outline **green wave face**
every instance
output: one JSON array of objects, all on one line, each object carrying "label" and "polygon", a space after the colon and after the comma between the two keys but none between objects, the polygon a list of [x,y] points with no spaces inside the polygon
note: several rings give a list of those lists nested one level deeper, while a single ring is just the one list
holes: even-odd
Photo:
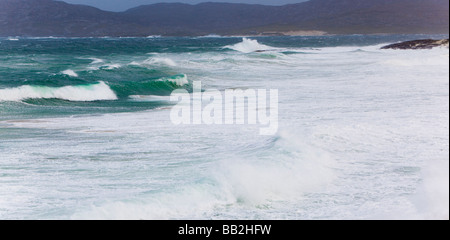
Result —
[{"label": "green wave face", "polygon": [[187,76],[183,74],[175,75],[158,79],[139,82],[124,82],[110,85],[111,87],[117,94],[121,98],[126,98],[130,96],[137,95],[148,95],[169,96],[175,89],[187,87],[189,84]]}]

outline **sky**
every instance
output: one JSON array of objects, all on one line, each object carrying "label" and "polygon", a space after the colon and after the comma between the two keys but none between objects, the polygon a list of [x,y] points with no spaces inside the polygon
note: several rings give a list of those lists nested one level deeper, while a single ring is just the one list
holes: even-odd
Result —
[{"label": "sky", "polygon": [[99,8],[103,10],[114,11],[123,11],[128,9],[134,7],[142,5],[163,2],[180,2],[184,3],[195,4],[203,2],[219,2],[242,3],[258,4],[271,5],[281,5],[293,3],[297,3],[307,1],[305,0],[62,0],[68,3],[77,4],[81,4],[93,6]]}]

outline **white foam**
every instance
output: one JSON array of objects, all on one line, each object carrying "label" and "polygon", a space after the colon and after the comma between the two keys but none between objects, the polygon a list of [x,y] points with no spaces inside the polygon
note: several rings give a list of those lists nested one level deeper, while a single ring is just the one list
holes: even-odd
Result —
[{"label": "white foam", "polygon": [[85,85],[73,86],[57,87],[35,86],[26,85],[14,88],[0,89],[0,101],[19,101],[27,99],[59,99],[71,101],[87,101],[110,100],[116,100],[117,97],[107,84],[103,82],[96,83],[98,84]]},{"label": "white foam", "polygon": [[177,66],[176,62],[169,58],[149,58],[145,60],[140,62],[133,61],[130,65],[141,66],[147,66],[158,65],[174,67]]},{"label": "white foam", "polygon": [[275,49],[269,46],[258,43],[258,42],[259,41],[246,38],[243,38],[242,42],[238,43],[234,45],[230,45],[225,47],[230,49],[244,53],[249,53],[258,51],[262,51],[270,50]]},{"label": "white foam", "polygon": [[102,66],[102,68],[104,68],[108,70],[118,69],[119,68],[123,66],[119,64],[110,64],[108,65]]},{"label": "white foam", "polygon": [[84,211],[78,212],[71,216],[71,219],[114,220],[134,220],[138,219],[153,220],[188,219],[204,219],[206,215],[211,215],[214,209],[217,207],[233,204],[232,199],[224,198],[217,198],[216,194],[221,194],[220,189],[216,189],[212,185],[204,185],[190,186],[183,189],[176,193],[161,193],[155,198],[149,199],[142,201],[121,201],[113,202],[100,206],[94,206]]},{"label": "white foam", "polygon": [[133,95],[129,96],[130,100],[140,102],[155,102],[166,101],[170,101],[170,96],[166,96],[148,95]]},{"label": "white foam", "polygon": [[381,62],[381,64],[393,66],[398,67],[412,67],[431,66],[448,65],[448,56],[442,55],[441,54],[441,58],[440,58],[436,56],[425,56],[421,58],[413,58],[407,54],[403,53],[403,55],[397,56]]},{"label": "white foam", "polygon": [[175,191],[165,191],[153,194],[137,201],[121,201],[111,202],[98,206],[93,206],[89,209],[76,213],[71,217],[75,219],[185,219],[223,218],[217,214],[226,209],[233,208],[244,211],[256,207],[262,207],[276,203],[295,203],[301,200],[305,193],[318,191],[334,180],[335,174],[331,168],[336,163],[324,151],[317,149],[302,141],[298,136],[286,132],[281,134],[275,147],[281,149],[280,154],[276,158],[270,157],[263,159],[247,158],[233,159],[225,159],[210,169],[206,177],[209,180],[201,183],[195,183],[177,187]]},{"label": "white foam", "polygon": [[102,70],[112,70],[117,69],[122,67],[122,65],[120,64],[106,64],[104,65],[89,66],[88,65],[87,70],[93,71]]},{"label": "white foam", "polygon": [[225,38],[223,36],[216,34],[210,34],[208,35],[207,35],[196,37],[197,38]]},{"label": "white foam", "polygon": [[172,59],[168,58],[152,58],[145,61],[146,64],[151,64],[151,65],[155,64],[158,65],[158,64],[170,66],[174,67],[178,65]]},{"label": "white foam", "polygon": [[68,76],[73,77],[78,77],[78,74],[74,71],[70,69],[66,70],[61,72],[61,73]]},{"label": "white foam", "polygon": [[165,78],[160,79],[163,81],[167,81],[175,83],[179,86],[183,86],[189,83],[188,78],[186,74],[181,74],[183,75],[178,75],[173,77]]},{"label": "white foam", "polygon": [[222,181],[223,187],[239,200],[251,204],[259,205],[271,201],[284,201],[288,200],[299,199],[306,193],[313,191],[318,191],[323,187],[331,183],[336,176],[331,167],[335,166],[335,162],[329,154],[324,151],[314,147],[300,139],[298,135],[282,130],[279,135],[275,147],[280,150],[276,157],[264,160],[259,159],[255,161],[251,161],[242,159],[238,161],[227,160],[221,165]]},{"label": "white foam", "polygon": [[98,58],[87,58],[93,61],[89,64],[92,65],[96,65],[94,66],[89,66],[88,69],[91,70],[95,70],[104,69],[111,70],[116,69],[122,67],[122,65],[117,63],[106,63],[105,65],[105,60]]},{"label": "white foam", "polygon": [[425,219],[434,220],[438,219],[443,220],[449,220],[449,161],[442,159],[428,162],[426,167],[423,170],[423,181],[418,189],[418,193],[413,198],[413,202],[417,209],[418,219]]},{"label": "white foam", "polygon": [[97,58],[87,58],[91,60],[92,60],[91,64],[97,64],[105,62],[104,61],[104,60]]}]

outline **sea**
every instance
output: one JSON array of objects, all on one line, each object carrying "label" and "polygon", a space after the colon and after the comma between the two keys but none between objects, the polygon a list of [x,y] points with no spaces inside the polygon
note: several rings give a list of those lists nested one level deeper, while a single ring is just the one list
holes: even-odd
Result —
[{"label": "sea", "polygon": [[[0,38],[0,219],[135,219],[139,220],[212,219],[268,220],[314,219],[449,219],[449,48],[441,47],[430,50],[381,50],[381,46],[402,41],[428,38],[443,39],[449,35],[349,35],[296,37],[224,37],[213,35],[204,37],[86,38],[34,38],[12,37]],[[212,89],[222,92],[232,89],[274,89],[278,91],[277,108],[278,128],[274,135],[261,135],[257,124],[176,124],[170,117],[176,102],[170,97],[173,91],[181,89],[192,95],[194,82],[201,82],[202,92]]]}]

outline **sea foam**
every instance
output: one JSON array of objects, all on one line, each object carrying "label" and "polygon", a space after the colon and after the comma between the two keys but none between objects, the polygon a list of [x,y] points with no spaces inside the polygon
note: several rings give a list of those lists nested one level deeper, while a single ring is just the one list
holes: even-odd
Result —
[{"label": "sea foam", "polygon": [[164,66],[175,67],[177,66],[176,62],[169,58],[154,58],[152,57],[140,62],[134,61],[130,63],[130,65],[139,66],[151,66],[155,65]]},{"label": "sea foam", "polygon": [[247,38],[243,38],[242,42],[238,43],[234,45],[231,45],[224,47],[230,49],[244,53],[248,53],[260,51],[264,51],[273,49],[275,49],[271,47],[263,44],[261,44],[256,40],[249,39]]},{"label": "sea foam", "polygon": [[72,86],[56,87],[38,86],[34,86],[26,85],[14,88],[0,89],[0,101],[19,101],[29,99],[59,99],[71,101],[87,101],[110,100],[116,100],[117,98],[116,94],[113,92],[107,84],[103,82],[100,82],[96,84]]},{"label": "sea foam", "polygon": [[[337,163],[327,153],[306,143],[294,134],[283,131],[278,138],[270,142],[283,153],[275,159],[250,159],[238,158],[233,160],[229,159],[218,162],[205,176],[207,180],[176,187],[178,191],[167,191],[155,192],[138,201],[123,201],[111,202],[78,212],[71,216],[72,219],[148,219],[152,220],[185,218],[192,219],[203,219],[210,216],[221,219],[217,213],[227,208],[237,208],[243,211],[250,207],[262,207],[272,205],[278,202],[287,203],[301,199],[305,193],[311,192],[324,188],[334,180],[336,176],[332,168]],[[260,210],[260,214],[264,215],[264,210]]]},{"label": "sea foam", "polygon": [[176,75],[169,77],[162,78],[161,81],[166,81],[174,83],[179,86],[183,86],[189,83],[188,79],[186,74],[179,74],[181,75]]},{"label": "sea foam", "polygon": [[71,77],[78,77],[78,74],[74,71],[70,69],[63,71],[60,73]]},{"label": "sea foam", "polygon": [[102,63],[105,61],[103,59],[95,58],[89,58],[87,59],[92,60],[91,64],[95,64]]}]

